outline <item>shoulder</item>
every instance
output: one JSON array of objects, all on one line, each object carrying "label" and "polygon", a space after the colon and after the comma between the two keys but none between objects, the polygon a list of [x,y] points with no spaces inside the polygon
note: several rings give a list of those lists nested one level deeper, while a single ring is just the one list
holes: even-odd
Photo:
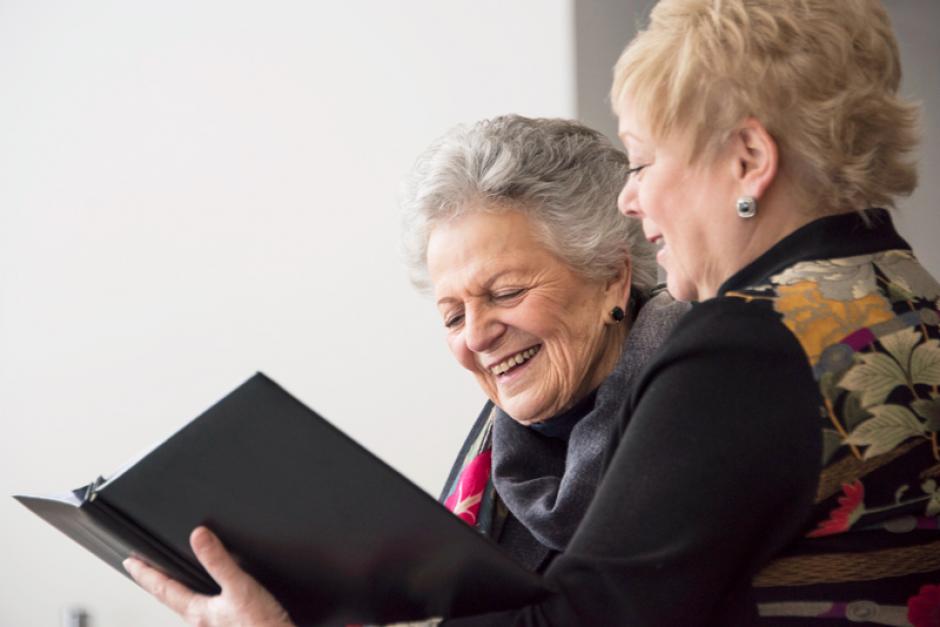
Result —
[{"label": "shoulder", "polygon": [[819,427],[821,398],[810,366],[800,344],[782,322],[778,313],[764,301],[719,297],[695,305],[678,323],[669,339],[644,371],[633,389],[621,433],[644,431],[681,434],[697,447],[706,442],[713,448],[756,464],[761,459],[780,459],[781,455],[804,460],[807,477],[818,471],[818,461],[821,457]]},{"label": "shoulder", "polygon": [[770,298],[762,297],[741,298],[730,296],[720,296],[694,305],[678,321],[666,346],[672,354],[691,353],[700,354],[707,350],[714,357],[725,351],[734,350],[752,353],[758,358],[769,350],[795,355],[801,352],[792,335],[783,323]]},{"label": "shoulder", "polygon": [[762,286],[728,292],[728,297],[747,301],[765,301],[780,317],[785,326],[797,337],[812,362],[818,361],[827,347],[862,329],[876,329],[886,323],[893,328],[897,316],[933,303],[940,295],[940,286],[917,261],[910,250],[886,250],[861,255],[804,261],[792,265],[769,277]]},{"label": "shoulder", "polygon": [[666,341],[679,321],[690,309],[689,304],[676,301],[667,292],[663,291],[653,295],[642,304],[633,321],[623,347],[623,353],[618,369],[617,379],[630,379],[643,368]]},{"label": "shoulder", "polygon": [[676,324],[691,308],[688,303],[677,301],[667,291],[660,291],[653,294],[641,307],[634,322],[632,332],[642,331],[666,337]]},{"label": "shoulder", "polygon": [[[673,415],[673,407],[685,412],[710,412],[715,420],[734,419],[747,414],[768,416],[779,413],[775,407],[788,407],[792,412],[788,421],[799,415],[805,416],[804,424],[818,419],[819,394],[810,364],[800,343],[782,321],[781,317],[768,300],[718,297],[694,305],[678,322],[669,338],[645,370],[633,390],[631,405],[634,412],[652,416],[663,411]],[[651,406],[657,407],[657,412],[645,411]]]}]

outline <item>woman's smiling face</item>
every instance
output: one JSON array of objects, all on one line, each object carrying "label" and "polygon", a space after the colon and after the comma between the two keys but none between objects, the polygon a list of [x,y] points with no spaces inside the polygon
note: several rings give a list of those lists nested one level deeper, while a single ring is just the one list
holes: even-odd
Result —
[{"label": "woman's smiling face", "polygon": [[743,243],[735,239],[742,221],[733,210],[736,189],[730,160],[726,159],[700,160],[693,164],[688,163],[693,140],[678,133],[666,139],[654,138],[626,100],[619,108],[619,132],[634,169],[618,199],[619,208],[625,215],[642,220],[645,234],[650,241],[661,246],[656,259],[666,272],[668,290],[674,298],[684,301],[699,301],[715,295],[719,286],[742,265],[739,256]]},{"label": "woman's smiling face", "polygon": [[435,227],[430,234],[427,258],[435,299],[446,328],[449,348],[461,365],[472,372],[489,399],[523,425],[543,421],[564,410],[600,384],[620,355],[620,342],[613,341],[613,327],[607,324],[609,309],[615,304],[624,304],[629,274],[608,283],[588,280],[573,271],[538,240],[530,219],[521,211],[509,210],[497,213],[472,211]]}]

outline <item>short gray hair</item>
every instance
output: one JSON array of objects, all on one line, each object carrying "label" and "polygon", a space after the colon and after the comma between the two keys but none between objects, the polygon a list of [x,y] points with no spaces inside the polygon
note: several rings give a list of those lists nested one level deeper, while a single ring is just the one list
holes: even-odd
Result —
[{"label": "short gray hair", "polygon": [[506,115],[451,129],[420,156],[403,187],[401,204],[404,215],[403,244],[412,282],[419,290],[428,291],[427,249],[432,228],[472,210],[498,211],[517,210],[525,212],[540,229],[540,240],[574,271],[591,280],[605,280],[616,276],[629,256],[632,262],[632,286],[644,294],[654,286],[657,276],[654,247],[645,239],[640,221],[622,216],[617,209],[617,197],[626,180],[629,163],[626,155],[611,144],[603,135],[576,122],[559,119],[533,119],[515,115]]}]

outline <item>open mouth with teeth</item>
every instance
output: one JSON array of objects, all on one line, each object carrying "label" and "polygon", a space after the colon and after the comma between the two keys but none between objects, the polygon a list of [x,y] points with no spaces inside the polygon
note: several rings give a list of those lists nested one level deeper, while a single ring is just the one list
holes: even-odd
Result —
[{"label": "open mouth with teeth", "polygon": [[498,376],[506,374],[516,369],[536,355],[540,351],[541,345],[540,344],[519,352],[511,356],[502,362],[490,368],[491,373]]}]

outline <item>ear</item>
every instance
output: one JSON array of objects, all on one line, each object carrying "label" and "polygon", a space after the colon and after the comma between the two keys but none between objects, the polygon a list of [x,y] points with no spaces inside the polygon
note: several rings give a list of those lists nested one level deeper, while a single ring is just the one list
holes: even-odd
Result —
[{"label": "ear", "polygon": [[778,147],[776,142],[760,121],[750,116],[742,121],[733,134],[731,143],[733,176],[739,182],[741,194],[760,198],[775,179],[778,171]]},{"label": "ear", "polygon": [[609,319],[609,314],[613,307],[618,306],[627,309],[626,305],[629,299],[632,276],[632,261],[628,254],[624,261],[624,265],[619,269],[617,273],[606,282],[605,289],[604,302],[607,309],[603,312],[606,319]]}]

